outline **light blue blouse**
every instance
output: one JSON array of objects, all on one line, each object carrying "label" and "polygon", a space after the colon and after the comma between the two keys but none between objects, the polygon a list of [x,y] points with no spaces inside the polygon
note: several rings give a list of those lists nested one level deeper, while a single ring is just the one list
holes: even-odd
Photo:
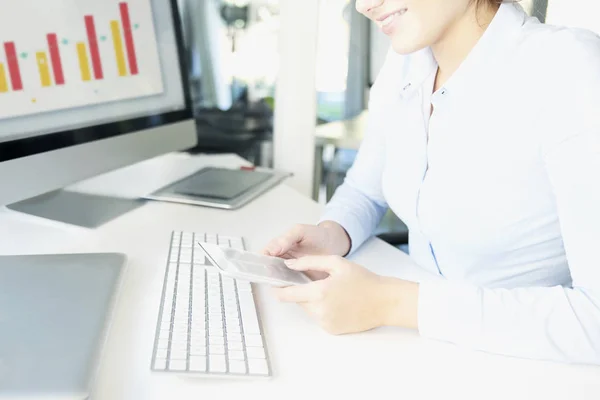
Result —
[{"label": "light blue blouse", "polygon": [[[437,65],[429,48],[404,57],[391,51],[371,93],[367,133],[353,167],[327,207],[322,219],[337,221],[350,233],[353,252],[371,235],[389,206],[410,228],[410,255],[421,267],[445,278],[438,281],[421,283],[419,297],[419,334],[485,351],[528,358],[600,364],[600,37],[588,31],[549,26],[527,16],[519,5],[503,4],[479,43],[443,88],[432,94]],[[435,111],[429,119],[431,103]]]}]

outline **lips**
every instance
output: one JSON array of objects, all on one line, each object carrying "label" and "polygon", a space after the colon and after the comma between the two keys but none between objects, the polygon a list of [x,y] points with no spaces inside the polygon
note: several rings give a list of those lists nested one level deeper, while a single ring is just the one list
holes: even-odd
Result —
[{"label": "lips", "polygon": [[395,23],[399,18],[407,12],[407,8],[403,8],[403,9],[390,13],[384,15],[376,21],[380,22],[379,23],[380,27],[384,33],[388,35],[392,33],[394,29]]},{"label": "lips", "polygon": [[376,19],[382,25],[386,25],[390,23],[395,17],[403,15],[407,10],[407,8],[403,8],[401,9],[387,13]]}]

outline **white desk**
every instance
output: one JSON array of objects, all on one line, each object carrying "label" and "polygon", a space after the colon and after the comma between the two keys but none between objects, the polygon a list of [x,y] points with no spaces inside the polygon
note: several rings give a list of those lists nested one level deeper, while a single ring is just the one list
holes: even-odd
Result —
[{"label": "white desk", "polygon": [[[0,212],[0,254],[23,254],[69,252],[124,252],[130,257],[121,296],[116,308],[94,396],[96,400],[185,399],[260,399],[343,398],[446,399],[600,399],[600,368],[521,360],[462,350],[452,345],[422,339],[414,332],[390,328],[380,329],[361,334],[337,337],[324,333],[294,305],[277,303],[266,288],[255,287],[274,372],[272,380],[246,381],[187,379],[149,372],[150,359],[170,234],[172,230],[195,230],[245,236],[249,250],[257,250],[270,239],[296,223],[315,223],[321,207],[282,184],[242,209],[234,212],[162,203],[150,203],[94,231],[64,226],[18,215],[7,211]],[[79,190],[111,194],[120,186],[119,192],[132,196],[149,191],[206,164],[236,166],[243,162],[234,156],[190,158],[173,154],[122,170],[77,186]],[[404,254],[378,240],[372,240],[360,250],[354,259],[381,273],[421,280],[420,271],[402,266],[410,264]]]}]

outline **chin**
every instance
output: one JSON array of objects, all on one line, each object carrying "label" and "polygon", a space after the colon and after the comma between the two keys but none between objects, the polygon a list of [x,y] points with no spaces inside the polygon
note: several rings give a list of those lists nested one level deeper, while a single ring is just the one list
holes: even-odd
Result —
[{"label": "chin", "polygon": [[415,41],[407,40],[404,38],[392,38],[391,43],[392,49],[397,53],[403,55],[407,55],[418,51],[427,46]]}]

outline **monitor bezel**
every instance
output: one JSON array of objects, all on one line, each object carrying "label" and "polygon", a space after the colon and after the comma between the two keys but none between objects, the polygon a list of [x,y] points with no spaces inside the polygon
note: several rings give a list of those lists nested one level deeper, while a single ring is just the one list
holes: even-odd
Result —
[{"label": "monitor bezel", "polygon": [[177,0],[170,0],[179,61],[179,65],[185,101],[185,108],[181,110],[155,114],[119,121],[89,126],[3,142],[0,142],[0,163],[26,157],[59,150],[100,140],[112,138],[187,120],[192,119],[194,114],[189,83],[189,74],[187,66],[184,40],[182,28],[182,23]]}]

